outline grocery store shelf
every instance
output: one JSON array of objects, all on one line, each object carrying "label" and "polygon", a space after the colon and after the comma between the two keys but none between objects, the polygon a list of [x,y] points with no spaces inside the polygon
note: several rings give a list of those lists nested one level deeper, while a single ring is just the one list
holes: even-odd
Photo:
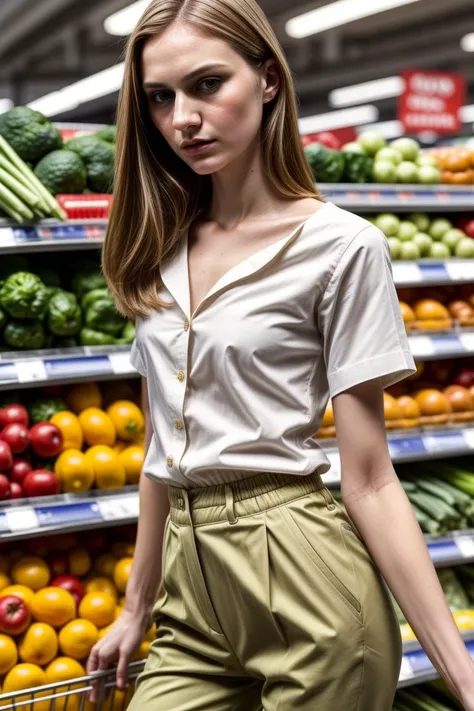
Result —
[{"label": "grocery store shelf", "polygon": [[393,276],[396,286],[401,287],[436,285],[436,286],[447,285],[455,283],[470,283],[474,282],[474,259],[457,259],[453,258],[448,260],[424,259],[416,262],[412,261],[394,261],[392,264]]},{"label": "grocery store shelf", "polygon": [[19,351],[0,354],[0,386],[2,390],[43,385],[86,381],[96,378],[104,380],[126,377],[139,377],[138,373],[130,363],[130,346],[87,346],[63,349],[52,349],[33,351]]},{"label": "grocery store shelf", "polygon": [[[403,656],[399,679],[398,688],[406,687],[432,680],[438,678],[438,673],[431,663],[426,654],[421,648],[417,642],[411,643],[412,642],[403,644]],[[474,632],[466,632],[462,635],[471,658],[474,658]]]},{"label": "grocery store shelf", "polygon": [[410,334],[408,338],[411,351],[415,359],[421,361],[463,357],[474,353],[474,331],[465,329],[459,331],[439,332],[435,334],[426,335],[426,332],[418,334]]},{"label": "grocery store shelf", "polygon": [[449,211],[472,210],[474,198],[474,186],[426,185],[403,185],[367,184],[319,184],[318,188],[326,199],[344,208],[361,212],[374,212],[390,210],[399,212],[424,211]]},{"label": "grocery store shelf", "polygon": [[66,222],[61,222],[57,220],[49,219],[40,221],[34,225],[19,225],[6,221],[0,221],[0,253],[45,252],[49,251],[100,248],[105,236],[107,220],[103,219],[94,219],[70,220]]},{"label": "grocery store shelf", "polygon": [[56,496],[3,502],[0,506],[0,540],[15,540],[29,538],[55,532],[76,531],[137,522],[138,517],[139,499],[137,486],[130,486],[116,492],[106,491],[92,491],[85,494],[65,494]]},{"label": "grocery store shelf", "polygon": [[425,533],[425,538],[432,560],[436,567],[442,567],[470,563],[474,561],[474,530],[462,530],[448,533],[441,536],[433,536]]},{"label": "grocery store shelf", "polygon": [[[393,463],[420,461],[467,455],[472,453],[474,449],[474,426],[461,428],[453,426],[447,426],[443,428],[427,428],[419,429],[413,428],[410,432],[396,433],[388,433],[389,450]],[[322,477],[326,486],[338,486],[340,482],[340,457],[335,441],[331,440],[318,440],[332,464],[329,472]]]}]

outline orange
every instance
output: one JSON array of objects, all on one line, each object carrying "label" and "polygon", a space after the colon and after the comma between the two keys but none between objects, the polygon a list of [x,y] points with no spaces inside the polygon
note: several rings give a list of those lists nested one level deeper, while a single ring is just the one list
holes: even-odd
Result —
[{"label": "orange", "polygon": [[116,601],[112,596],[107,593],[101,592],[87,593],[81,601],[79,607],[79,613],[80,617],[90,621],[99,628],[105,627],[113,622],[115,618]]},{"label": "orange", "polygon": [[101,408],[102,404],[102,395],[99,387],[97,383],[83,383],[72,386],[67,390],[66,400],[73,412],[77,414],[89,407]]},{"label": "orange", "polygon": [[126,483],[131,485],[138,484],[144,461],[144,448],[137,445],[133,445],[128,447],[119,453],[119,458],[125,470],[126,476]]},{"label": "orange", "polygon": [[88,573],[91,567],[92,563],[90,556],[87,550],[83,548],[76,548],[70,552],[69,557],[70,574],[77,577],[83,577]]},{"label": "orange", "polygon": [[118,558],[133,557],[135,549],[135,544],[122,541],[117,541],[119,542],[114,543],[111,549],[112,554]]},{"label": "orange", "polygon": [[56,632],[49,624],[43,623],[33,623],[27,630],[19,642],[18,649],[20,657],[22,661],[43,666],[47,664],[57,655],[58,649],[58,640]]},{"label": "orange", "polygon": [[145,641],[142,641],[137,651],[134,655],[133,657],[133,661],[142,659],[146,659],[151,642],[147,640],[143,640]]},{"label": "orange", "polygon": [[81,449],[83,444],[83,432],[77,416],[73,412],[67,411],[62,411],[55,414],[50,418],[50,422],[56,425],[60,430],[63,436],[63,450],[73,449]]},{"label": "orange", "polygon": [[9,576],[4,573],[0,573],[0,591],[2,591],[7,587],[9,586],[11,582]]},{"label": "orange", "polygon": [[33,615],[38,621],[47,623],[55,627],[61,627],[74,618],[76,613],[76,607],[74,598],[70,592],[62,588],[56,587],[46,587],[35,594],[31,604],[31,610]]},{"label": "orange", "polygon": [[107,414],[113,423],[119,438],[126,441],[132,441],[134,437],[143,432],[145,423],[143,414],[139,407],[133,402],[129,400],[117,400],[107,408]]},{"label": "orange", "polygon": [[124,606],[122,605],[117,605],[115,612],[114,619],[115,620],[116,620],[120,617],[123,612]]},{"label": "orange", "polygon": [[130,443],[117,440],[113,447],[113,450],[119,454],[121,452],[129,446],[129,444]]},{"label": "orange", "polygon": [[43,559],[33,556],[20,558],[14,565],[11,572],[11,576],[15,584],[23,585],[35,591],[45,587],[49,582],[51,577],[49,567]]},{"label": "orange", "polygon": [[[43,669],[37,665],[29,663],[21,663],[13,667],[6,676],[3,687],[3,693],[10,693],[35,687],[42,686],[47,683],[46,675]],[[50,701],[36,702],[18,707],[28,709],[28,711],[49,711],[50,705]],[[20,702],[30,701],[34,698],[31,693],[15,697],[16,705]],[[35,701],[40,696],[49,695],[49,692],[42,692],[34,695]],[[11,708],[11,704],[7,707],[1,708]]]},{"label": "orange", "polygon": [[126,589],[132,566],[133,562],[133,558],[129,557],[125,557],[118,561],[115,567],[114,574],[114,580],[115,584],[120,592],[124,593]]},{"label": "orange", "polygon": [[88,407],[79,414],[79,422],[83,432],[85,442],[90,446],[97,445],[104,445],[111,446],[115,443],[116,437],[116,429],[110,417],[102,410],[96,407]]},{"label": "orange", "polygon": [[118,596],[118,592],[116,586],[112,580],[106,577],[96,577],[88,581],[85,586],[86,593],[99,592],[103,592],[107,593],[113,597],[117,602]]},{"label": "orange", "polygon": [[13,668],[17,664],[18,656],[17,646],[13,640],[9,635],[0,634],[0,675],[3,676]]},{"label": "orange", "polygon": [[147,631],[145,635],[145,640],[152,641],[155,639],[156,635],[156,625],[153,623],[152,625]]},{"label": "orange", "polygon": [[88,449],[85,454],[86,459],[91,463],[95,477],[96,485],[99,489],[113,489],[122,488],[126,482],[126,473],[117,453],[110,447],[103,445],[97,445]]},{"label": "orange", "polygon": [[118,601],[118,604],[122,606],[125,606],[126,601],[126,597],[125,596],[121,596]]},{"label": "orange", "polygon": [[96,559],[94,565],[94,570],[101,576],[112,578],[117,559],[116,557],[110,554],[103,554]]},{"label": "orange", "polygon": [[59,643],[63,654],[76,660],[81,660],[88,657],[93,646],[97,641],[99,637],[99,633],[97,628],[93,623],[88,620],[78,618],[70,622],[63,627],[59,633]]},{"label": "orange", "polygon": [[[86,676],[86,670],[77,660],[67,657],[58,657],[51,662],[46,668],[45,673],[48,684],[54,683],[67,682],[66,686],[59,686],[54,688],[54,693],[61,693],[81,689],[81,683],[72,685],[69,683],[71,679],[80,678]],[[78,711],[81,700],[81,693],[76,693],[68,696],[59,697],[55,701],[55,711]]]},{"label": "orange", "polygon": [[94,473],[90,462],[86,459],[84,454],[77,448],[70,448],[60,454],[55,463],[54,470],[61,480],[62,491],[66,493],[79,493],[84,492],[91,488],[94,480]]},{"label": "orange", "polygon": [[33,590],[23,585],[10,585],[2,590],[2,596],[9,595],[15,595],[19,597],[24,600],[31,610],[31,603],[35,594]]}]

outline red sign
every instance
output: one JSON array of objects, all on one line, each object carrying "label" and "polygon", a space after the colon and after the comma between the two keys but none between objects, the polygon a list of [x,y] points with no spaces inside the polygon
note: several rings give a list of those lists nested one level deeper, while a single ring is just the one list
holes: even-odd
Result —
[{"label": "red sign", "polygon": [[465,78],[458,73],[420,70],[405,70],[401,75],[405,83],[404,91],[400,97],[398,107],[398,117],[407,133],[416,134],[423,132],[433,132],[439,134],[445,134],[458,133],[461,129],[461,121],[459,117],[459,109],[465,104]]}]

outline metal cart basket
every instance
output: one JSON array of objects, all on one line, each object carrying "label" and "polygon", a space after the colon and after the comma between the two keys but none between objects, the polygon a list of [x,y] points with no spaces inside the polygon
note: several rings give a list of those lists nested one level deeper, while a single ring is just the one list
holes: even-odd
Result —
[{"label": "metal cart basket", "polygon": [[[124,693],[116,688],[116,668],[91,675],[14,692],[0,694],[0,711],[14,710],[23,711],[125,711],[133,694],[136,678],[143,668],[145,662],[141,660],[130,663],[128,670],[128,687]],[[97,693],[98,703],[92,704],[87,697],[92,688],[92,681],[97,682]]]}]

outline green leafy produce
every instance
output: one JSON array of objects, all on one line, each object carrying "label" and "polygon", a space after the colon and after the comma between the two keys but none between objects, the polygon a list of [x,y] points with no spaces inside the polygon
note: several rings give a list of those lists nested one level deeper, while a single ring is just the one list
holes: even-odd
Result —
[{"label": "green leafy produce", "polygon": [[87,187],[94,192],[99,193],[106,193],[111,192],[112,188],[115,153],[114,149],[109,142],[102,140],[96,135],[90,135],[74,138],[67,142],[66,146],[67,150],[76,152],[81,159],[86,167],[87,175]]},{"label": "green leafy produce", "polygon": [[106,296],[97,300],[89,307],[85,313],[85,326],[90,329],[102,331],[114,337],[118,337],[123,329],[125,324],[125,320],[121,314],[117,311],[114,300],[112,296]]},{"label": "green leafy produce", "polygon": [[10,346],[14,349],[29,350],[43,349],[45,340],[45,330],[42,324],[39,320],[31,320],[29,321],[11,321],[5,327],[3,334],[3,338],[6,344]]},{"label": "green leafy produce", "polygon": [[102,298],[112,296],[108,288],[105,287],[103,288],[94,289],[88,292],[82,297],[81,302],[81,308],[85,311],[92,306],[95,301]]},{"label": "green leafy produce", "polygon": [[355,183],[367,183],[371,182],[372,178],[373,158],[366,154],[362,153],[346,151],[348,152],[343,152],[344,158],[344,169],[342,177],[342,182]]},{"label": "green leafy produce", "polygon": [[50,153],[40,160],[36,166],[34,172],[37,177],[53,195],[64,193],[67,194],[77,194],[82,193],[86,185],[86,169],[80,157],[74,152],[70,150],[57,150]]},{"label": "green leafy produce", "polygon": [[464,610],[469,608],[469,600],[462,586],[453,569],[449,568],[443,568],[437,571],[440,582],[447,602],[451,610]]},{"label": "green leafy produce", "polygon": [[50,300],[48,304],[47,319],[47,325],[52,333],[61,336],[72,336],[76,334],[80,331],[82,324],[82,312],[75,295],[70,292],[59,290]]},{"label": "green leafy produce", "polygon": [[345,161],[343,153],[328,148],[319,143],[312,143],[305,147],[304,151],[309,165],[316,181],[320,182],[333,183],[339,182],[343,174]]},{"label": "green leafy produce", "polygon": [[0,115],[0,133],[22,160],[35,163],[50,152],[61,148],[63,143],[61,133],[44,115],[25,106],[17,106]]},{"label": "green leafy produce", "polygon": [[110,125],[100,131],[96,132],[94,135],[101,139],[110,143],[116,143],[116,125]]},{"label": "green leafy produce", "polygon": [[30,417],[31,424],[35,424],[42,421],[47,421],[57,412],[69,410],[68,404],[60,398],[47,397],[49,398],[38,398],[28,403],[27,407]]},{"label": "green leafy produce", "polygon": [[84,269],[76,272],[71,281],[71,290],[76,294],[78,298],[82,300],[82,298],[86,293],[97,289],[101,289],[107,286],[105,278],[100,271],[96,270],[91,271],[91,270]]},{"label": "green leafy produce", "polygon": [[3,310],[0,307],[0,328],[1,328],[6,324],[7,320],[6,316]]},{"label": "green leafy produce", "polygon": [[88,328],[83,328],[80,332],[79,339],[81,346],[97,346],[116,345],[118,341],[112,336],[102,332]]},{"label": "green leafy produce", "polygon": [[9,276],[5,281],[0,291],[0,305],[8,314],[14,318],[22,318],[26,319],[41,318],[45,315],[48,301],[48,294],[45,286],[39,277],[32,273],[28,272],[18,272]]},{"label": "green leafy produce", "polygon": [[131,321],[127,321],[127,322],[123,329],[121,334],[120,341],[125,344],[132,344],[135,338],[136,332],[134,323]]}]

